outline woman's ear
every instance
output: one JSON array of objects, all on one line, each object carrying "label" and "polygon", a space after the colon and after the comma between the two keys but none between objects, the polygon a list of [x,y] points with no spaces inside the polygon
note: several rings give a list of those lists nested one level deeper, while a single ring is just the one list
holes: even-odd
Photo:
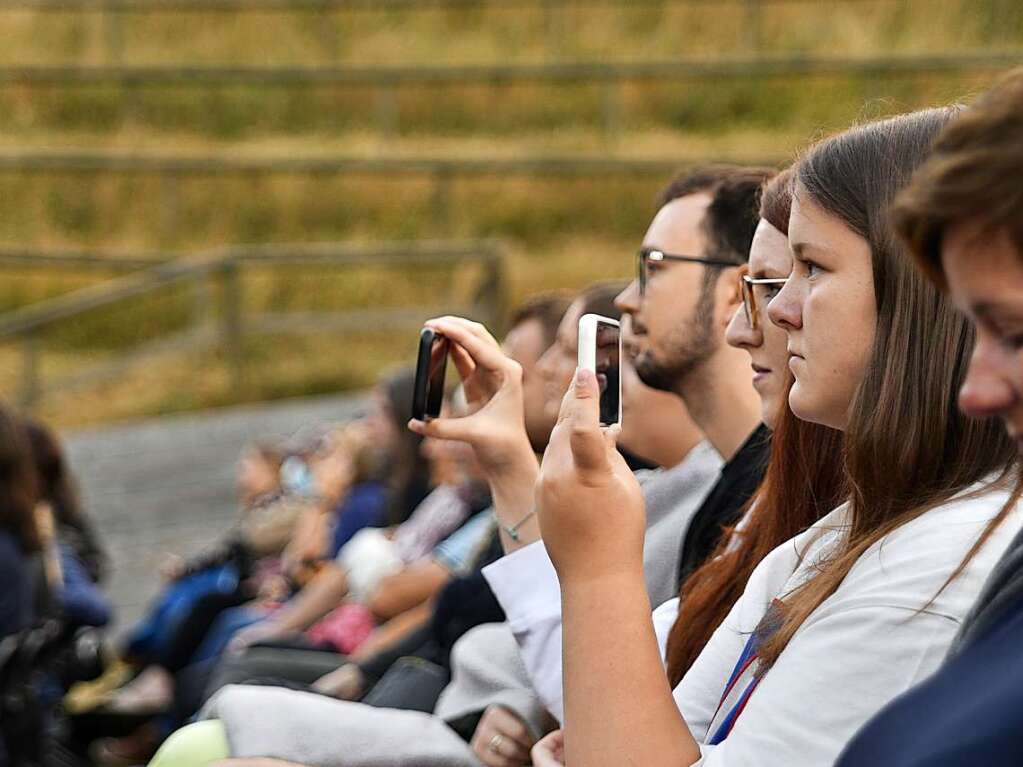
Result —
[{"label": "woman's ear", "polygon": [[734,267],[728,267],[722,270],[718,277],[716,288],[715,304],[716,322],[722,329],[726,328],[742,302],[741,277],[749,271],[747,264]]}]

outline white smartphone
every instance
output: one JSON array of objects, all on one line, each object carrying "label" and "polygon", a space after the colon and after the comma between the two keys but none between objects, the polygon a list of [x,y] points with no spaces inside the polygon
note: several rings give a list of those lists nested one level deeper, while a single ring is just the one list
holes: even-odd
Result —
[{"label": "white smartphone", "polygon": [[594,314],[587,314],[580,317],[578,329],[578,367],[594,371],[600,386],[600,421],[603,426],[622,423],[621,375],[622,343],[619,321]]}]

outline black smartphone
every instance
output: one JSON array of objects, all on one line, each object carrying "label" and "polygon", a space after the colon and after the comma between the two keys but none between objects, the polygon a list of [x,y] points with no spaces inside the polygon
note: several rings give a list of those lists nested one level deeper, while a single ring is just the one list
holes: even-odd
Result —
[{"label": "black smartphone", "polygon": [[444,395],[444,385],[449,349],[449,341],[442,335],[429,328],[422,328],[420,336],[413,395],[412,418],[423,421],[439,417]]}]

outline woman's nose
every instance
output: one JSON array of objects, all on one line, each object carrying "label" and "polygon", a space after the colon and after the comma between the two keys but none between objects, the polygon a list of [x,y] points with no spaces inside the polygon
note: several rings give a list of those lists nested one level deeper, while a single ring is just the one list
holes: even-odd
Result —
[{"label": "woman's nose", "polygon": [[802,302],[803,298],[798,279],[791,276],[779,292],[767,305],[766,312],[768,319],[777,326],[787,330],[802,328]]},{"label": "woman's nose", "polygon": [[726,342],[730,345],[737,348],[757,348],[762,345],[762,334],[759,329],[754,329],[747,319],[746,312],[743,306],[739,306],[730,321],[726,329]]}]

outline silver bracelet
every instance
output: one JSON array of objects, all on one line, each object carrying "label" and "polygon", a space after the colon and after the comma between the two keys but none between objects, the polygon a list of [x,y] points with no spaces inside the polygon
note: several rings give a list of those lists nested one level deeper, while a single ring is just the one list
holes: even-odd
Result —
[{"label": "silver bracelet", "polygon": [[517,543],[520,539],[519,530],[526,522],[536,515],[536,510],[534,509],[513,525],[509,526],[499,523],[504,532],[508,535],[511,540]]}]

